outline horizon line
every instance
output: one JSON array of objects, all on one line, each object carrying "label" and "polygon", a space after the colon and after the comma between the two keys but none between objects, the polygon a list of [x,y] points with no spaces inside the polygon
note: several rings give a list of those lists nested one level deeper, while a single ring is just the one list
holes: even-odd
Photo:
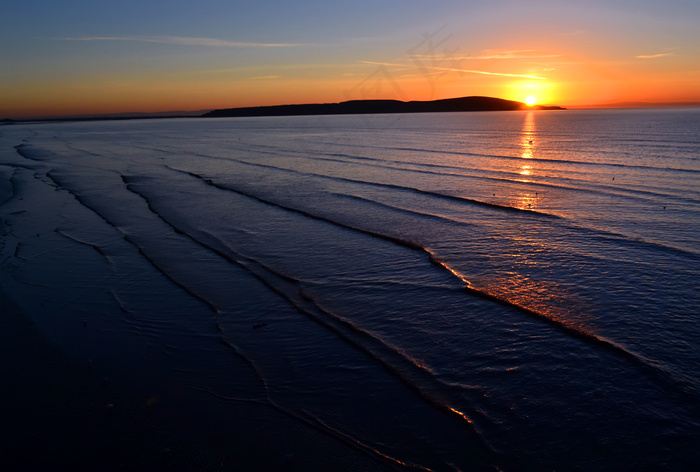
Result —
[{"label": "horizon line", "polygon": [[[90,119],[131,118],[150,118],[199,117],[198,113],[204,114],[219,109],[271,107],[282,106],[307,105],[317,105],[337,103],[342,103],[349,100],[338,102],[292,103],[272,105],[261,105],[209,108],[182,110],[183,109],[150,111],[126,111],[49,115],[20,115],[0,117],[0,122],[25,122],[49,120]],[[669,108],[700,107],[700,101],[626,101],[624,102],[607,102],[588,104],[567,105],[539,104],[534,106],[558,106],[569,109],[588,109],[603,108],[607,109],[644,108]],[[479,95],[455,97],[431,100],[398,100],[393,98],[375,99],[361,99],[359,100],[393,100],[402,102],[450,100],[455,98],[484,97]],[[507,100],[520,103],[527,107],[526,103],[515,100]],[[498,97],[486,97],[489,98],[500,98]]]}]

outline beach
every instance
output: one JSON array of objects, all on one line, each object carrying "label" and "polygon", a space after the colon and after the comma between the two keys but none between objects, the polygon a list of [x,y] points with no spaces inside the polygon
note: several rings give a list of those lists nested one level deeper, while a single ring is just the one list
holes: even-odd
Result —
[{"label": "beach", "polygon": [[700,221],[698,109],[671,110],[590,110],[178,119],[18,124],[0,127],[0,205],[4,360],[3,415],[7,417],[5,461],[11,469],[66,468],[73,470],[630,470],[678,470],[696,463],[700,435],[698,298]]},{"label": "beach", "polygon": [[2,440],[5,445],[0,462],[6,470],[76,470],[138,471],[253,470],[335,470],[345,468],[356,470],[392,470],[389,464],[377,465],[360,449],[345,441],[332,440],[307,425],[300,426],[295,419],[265,405],[221,398],[180,385],[165,385],[155,382],[147,388],[126,388],[119,381],[101,376],[89,362],[79,364],[68,359],[37,332],[29,317],[3,295],[2,302],[1,348],[4,360],[0,372],[4,381],[0,410],[3,418]]}]

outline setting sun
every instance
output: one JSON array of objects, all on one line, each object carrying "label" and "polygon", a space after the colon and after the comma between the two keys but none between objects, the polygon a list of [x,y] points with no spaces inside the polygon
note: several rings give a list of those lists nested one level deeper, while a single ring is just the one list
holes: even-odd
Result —
[{"label": "setting sun", "polygon": [[[0,16],[0,47],[3,66],[0,75],[0,119],[130,113],[195,112],[226,108],[338,102],[367,99],[418,101],[480,96],[512,100],[521,108],[611,106],[634,103],[661,106],[700,104],[700,74],[696,73],[700,57],[697,2],[669,0],[679,8],[664,8],[658,1],[635,6],[633,18],[625,8],[608,6],[611,2],[597,2],[596,7],[582,6],[577,2],[536,2],[529,6],[513,0],[470,8],[463,2],[445,2],[441,8],[394,8],[376,4],[374,18],[392,18],[394,29],[383,21],[367,21],[359,2],[343,2],[321,9],[313,8],[314,2],[270,10],[263,1],[241,11],[233,2],[188,2],[186,8],[146,8],[147,2],[120,2],[118,6],[80,10],[81,1],[69,0],[61,4],[62,17],[54,18],[55,1],[37,0],[30,2],[3,2],[14,5]],[[649,26],[660,20],[659,11],[664,20],[658,28]],[[602,25],[595,19],[610,18]]]}]

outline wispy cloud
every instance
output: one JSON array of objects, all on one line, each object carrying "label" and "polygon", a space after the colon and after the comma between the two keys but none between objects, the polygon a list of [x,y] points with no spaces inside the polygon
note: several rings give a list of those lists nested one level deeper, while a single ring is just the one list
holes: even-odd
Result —
[{"label": "wispy cloud", "polygon": [[[454,61],[465,60],[478,60],[501,59],[525,59],[562,57],[562,54],[548,54],[540,53],[535,50],[504,50],[500,51],[494,50],[485,50],[482,54],[476,55],[456,55],[442,56],[440,57]],[[434,55],[412,55],[411,57],[422,59],[435,59],[438,55],[432,54]]]},{"label": "wispy cloud", "polygon": [[368,61],[360,60],[362,61],[357,61],[358,63],[374,65],[386,66],[407,67],[409,67],[404,64],[392,63],[384,62],[380,62]]},{"label": "wispy cloud", "polygon": [[483,52],[483,54],[474,56],[463,56],[462,59],[474,59],[478,60],[497,59],[521,59],[544,58],[562,57],[562,54],[547,54],[541,53],[535,50],[510,50],[500,51],[488,50]]},{"label": "wispy cloud", "polygon": [[251,80],[265,80],[282,78],[282,76],[276,75],[270,75],[266,76],[262,76],[252,77]]},{"label": "wispy cloud", "polygon": [[93,36],[91,37],[72,37],[56,38],[54,39],[65,41],[109,41],[140,42],[169,44],[189,46],[220,47],[260,47],[264,48],[285,47],[294,47],[303,45],[299,43],[266,43],[235,41],[224,40],[213,38],[183,37],[175,36],[137,37],[101,36]]},{"label": "wispy cloud", "polygon": [[546,77],[542,77],[530,75],[526,75],[505,73],[494,72],[477,70],[463,69],[452,68],[432,67],[432,69],[446,71],[451,71],[455,72],[476,74],[501,76],[510,77],[525,78],[541,80],[546,80]]},{"label": "wispy cloud", "polygon": [[635,56],[636,58],[643,59],[651,59],[669,56],[674,55],[674,53],[658,53],[660,54],[645,55],[641,55]]}]

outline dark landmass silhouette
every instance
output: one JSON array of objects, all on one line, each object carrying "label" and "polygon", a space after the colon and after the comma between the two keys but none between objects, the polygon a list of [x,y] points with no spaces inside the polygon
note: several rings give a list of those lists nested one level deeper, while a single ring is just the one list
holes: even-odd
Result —
[{"label": "dark landmass silhouette", "polygon": [[561,110],[566,109],[558,106],[530,106],[521,102],[489,97],[473,96],[466,97],[426,101],[413,101],[405,102],[397,100],[355,100],[337,103],[286,105],[234,108],[214,110],[204,114],[203,117],[243,117],[268,116],[321,115],[356,114],[416,113],[442,112],[493,111],[526,110]]},{"label": "dark landmass silhouette", "polygon": [[52,122],[75,121],[99,121],[149,119],[172,118],[193,118],[201,117],[207,110],[201,110],[197,111],[181,111],[159,112],[129,112],[109,114],[91,114],[79,115],[57,116],[45,116],[21,118],[14,119],[10,118],[0,119],[0,124],[26,123],[29,122]]},{"label": "dark landmass silhouette", "polygon": [[39,122],[87,121],[180,118],[219,117],[245,117],[270,116],[362,114],[448,112],[489,111],[527,110],[564,110],[565,108],[557,106],[528,105],[520,102],[490,97],[472,96],[466,97],[426,101],[372,100],[354,100],[336,103],[283,105],[220,109],[209,111],[182,111],[143,113],[135,112],[112,114],[101,114],[62,116],[50,116],[12,119],[8,118],[0,119],[0,125],[18,123]]}]

